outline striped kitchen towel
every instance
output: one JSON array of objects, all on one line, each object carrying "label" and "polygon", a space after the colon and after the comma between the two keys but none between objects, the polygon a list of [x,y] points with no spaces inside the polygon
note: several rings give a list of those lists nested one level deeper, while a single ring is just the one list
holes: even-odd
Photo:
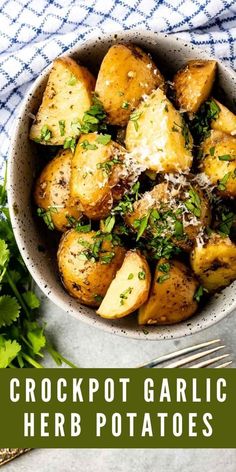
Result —
[{"label": "striped kitchen towel", "polygon": [[23,98],[33,80],[53,59],[78,42],[86,39],[98,30],[99,32],[116,31],[135,27],[175,34],[182,38],[202,47],[210,53],[216,56],[232,67],[236,66],[236,0],[230,0],[99,0],[1,0],[0,7],[0,131],[1,135],[0,158],[0,171],[8,154],[10,138],[14,128],[14,121]]}]

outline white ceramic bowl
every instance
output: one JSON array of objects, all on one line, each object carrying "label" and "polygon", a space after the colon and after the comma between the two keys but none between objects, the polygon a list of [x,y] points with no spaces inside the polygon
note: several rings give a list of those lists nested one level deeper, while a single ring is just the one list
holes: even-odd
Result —
[{"label": "white ceramic bowl", "polygon": [[[218,295],[211,298],[202,311],[188,320],[172,326],[150,327],[138,327],[134,316],[115,321],[108,321],[97,316],[94,310],[80,304],[66,293],[60,282],[57,270],[55,256],[57,243],[52,235],[52,242],[32,212],[31,199],[32,186],[36,171],[38,158],[35,144],[29,141],[28,133],[31,120],[28,113],[35,113],[39,106],[48,75],[50,67],[41,73],[31,88],[22,106],[21,112],[17,122],[11,148],[8,172],[8,191],[10,211],[15,236],[23,258],[33,277],[45,295],[68,314],[72,315],[78,319],[112,333],[139,339],[154,340],[168,339],[185,336],[203,329],[212,325],[226,316],[236,307],[235,288],[235,282]],[[165,76],[171,78],[174,72],[188,60],[194,58],[210,58],[204,51],[170,36],[159,34],[155,32],[131,30],[114,34],[109,34],[83,42],[79,42],[73,49],[66,53],[81,61],[96,73],[103,57],[110,46],[116,42],[133,42],[151,53]],[[236,81],[236,73],[220,62],[218,75],[219,85],[224,91],[224,99],[233,108],[230,98],[234,96]],[[38,248],[43,245],[46,249],[46,253],[40,252]]]}]

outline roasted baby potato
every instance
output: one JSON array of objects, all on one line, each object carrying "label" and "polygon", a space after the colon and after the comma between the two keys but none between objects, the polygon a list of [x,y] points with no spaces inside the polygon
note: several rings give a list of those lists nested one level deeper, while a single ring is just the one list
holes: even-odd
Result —
[{"label": "roasted baby potato", "polygon": [[49,218],[51,225],[51,229],[55,228],[60,231],[66,231],[71,225],[71,220],[78,220],[82,213],[81,205],[79,200],[70,196],[70,188],[71,164],[72,154],[70,150],[61,150],[55,158],[48,163],[44,168],[36,182],[34,193],[34,199],[36,204],[41,211],[42,215],[48,213]]},{"label": "roasted baby potato", "polygon": [[209,202],[203,190],[197,185],[196,181],[187,180],[185,176],[173,175],[166,176],[169,180],[161,183],[155,186],[152,191],[146,193],[138,200],[133,205],[133,212],[125,214],[125,220],[126,224],[134,229],[139,236],[140,232],[149,239],[166,237],[171,240],[174,245],[186,251],[190,251],[195,243],[198,233],[210,223],[211,217]]},{"label": "roasted baby potato", "polygon": [[100,236],[94,231],[86,233],[80,233],[73,229],[63,235],[60,243],[57,256],[60,275],[63,283],[66,289],[73,297],[77,298],[80,302],[90,306],[98,307],[114,277],[117,271],[122,264],[125,254],[125,249]]},{"label": "roasted baby potato", "polygon": [[133,312],[141,306],[147,300],[151,281],[150,269],[146,260],[138,251],[128,251],[126,254],[122,265],[108,289],[106,294],[97,312],[101,317],[110,319],[121,318]]},{"label": "roasted baby potato", "polygon": [[118,44],[113,46],[109,49],[102,62],[97,79],[95,91],[100,99],[107,114],[108,121],[110,124],[122,126],[126,125],[128,121],[131,112],[136,108],[143,96],[149,95],[153,90],[160,86],[164,87],[164,79],[151,58],[138,47],[133,45],[123,44]]},{"label": "roasted baby potato", "polygon": [[196,274],[204,287],[210,292],[214,292],[227,286],[236,278],[236,245],[227,237],[223,237],[216,233],[212,233],[212,234],[205,244],[196,246],[191,255],[191,265],[193,270]]},{"label": "roasted baby potato", "polygon": [[126,148],[131,152],[134,159],[148,169],[158,172],[184,172],[189,171],[192,163],[192,138],[187,126],[179,112],[173,106],[161,89],[157,89],[143,102],[139,106],[131,115],[128,124],[126,134]]},{"label": "roasted baby potato", "polygon": [[217,65],[216,61],[210,60],[190,60],[187,64],[176,73],[173,79],[174,88],[176,101],[179,107],[184,111],[191,113],[196,113],[204,101],[206,101],[210,94],[215,78]]},{"label": "roasted baby potato", "polygon": [[215,99],[214,100],[217,105],[218,105],[219,109],[219,113],[217,117],[211,122],[211,128],[225,133],[234,136],[236,135],[236,115],[233,113],[226,107]]},{"label": "roasted baby potato", "polygon": [[202,151],[203,155],[200,167],[203,172],[207,175],[211,183],[216,186],[218,191],[222,196],[229,197],[236,197],[236,138],[221,132],[213,130],[208,138],[206,138],[202,145]]},{"label": "roasted baby potato", "polygon": [[167,324],[173,324],[184,320],[190,317],[196,312],[198,305],[194,297],[199,284],[188,267],[184,264],[176,260],[168,261],[170,260],[162,259],[157,264],[148,301],[140,307],[138,317],[138,322],[140,325],[149,324],[156,324],[160,325]]},{"label": "roasted baby potato", "polygon": [[95,80],[91,73],[84,67],[79,65],[72,59],[68,57],[61,57],[54,61],[43,97],[42,103],[36,115],[36,119],[33,124],[30,131],[30,139],[34,140],[42,144],[53,145],[63,145],[65,141],[79,135],[78,125],[82,119],[84,114],[89,108],[92,102],[92,91],[94,90]]},{"label": "roasted baby potato", "polygon": [[70,187],[72,196],[80,200],[86,215],[92,219],[100,219],[106,217],[109,213],[113,205],[113,201],[120,198],[125,190],[125,185],[121,185],[122,176],[127,173],[123,160],[125,149],[118,144],[110,140],[107,144],[102,144],[99,140],[102,136],[95,133],[91,133],[81,137],[77,145],[76,150],[72,159],[72,170]]}]

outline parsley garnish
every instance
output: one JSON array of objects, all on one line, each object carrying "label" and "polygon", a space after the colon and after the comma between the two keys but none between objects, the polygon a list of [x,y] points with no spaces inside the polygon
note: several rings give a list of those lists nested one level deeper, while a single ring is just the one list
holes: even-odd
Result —
[{"label": "parsley garnish", "polygon": [[203,139],[209,135],[211,129],[211,125],[212,121],[217,119],[219,115],[220,109],[215,101],[212,99],[206,101],[200,108],[199,112],[195,116],[193,120],[189,121],[189,125],[191,129],[191,131],[195,138],[197,142],[201,142]]},{"label": "parsley garnish", "polygon": [[88,150],[94,150],[98,149],[98,146],[94,144],[92,144],[87,140],[83,140],[85,141],[80,142],[80,145],[83,149]]},{"label": "parsley garnish", "polygon": [[41,129],[41,131],[40,140],[43,141],[47,142],[50,141],[51,137],[52,137],[52,133],[50,129],[49,129],[47,125],[44,125]]},{"label": "parsley garnish", "polygon": [[198,303],[199,303],[201,299],[204,294],[204,292],[207,293],[208,291],[208,290],[204,288],[204,287],[200,285],[195,293],[194,298]]},{"label": "parsley garnish", "polygon": [[65,120],[59,120],[58,124],[59,122],[59,125],[60,135],[63,136],[65,135]]},{"label": "parsley garnish", "polygon": [[218,159],[222,161],[234,161],[236,158],[236,156],[226,155],[220,155],[222,156],[218,156]]},{"label": "parsley garnish", "polygon": [[157,279],[157,283],[161,284],[170,278],[170,275],[169,274],[165,274],[163,275],[158,277]]},{"label": "parsley garnish", "polygon": [[158,270],[164,273],[168,273],[170,271],[170,267],[171,267],[169,263],[163,263],[158,265]]},{"label": "parsley garnish", "polygon": [[37,209],[37,214],[40,218],[41,216],[43,220],[47,226],[49,230],[54,230],[54,224],[52,218],[52,213],[56,213],[58,211],[57,208],[53,207],[49,207],[48,209],[38,208]]},{"label": "parsley garnish", "polygon": [[106,114],[105,112],[102,104],[96,95],[94,93],[93,98],[93,103],[87,112],[84,113],[83,119],[81,125],[81,133],[88,134],[86,133],[101,131],[108,129],[105,122],[106,118]]},{"label": "parsley garnish", "polygon": [[103,231],[107,233],[111,233],[115,224],[115,216],[113,215],[111,215],[107,217],[104,223],[104,229]]},{"label": "parsley garnish", "polygon": [[16,244],[8,212],[6,197],[6,177],[3,185],[0,185],[0,295],[0,368],[34,367],[39,368],[43,366],[38,362],[38,358],[42,358],[45,350],[47,350],[58,365],[64,362],[71,366],[76,367],[64,358],[51,346],[46,336],[45,327],[40,325],[37,319],[39,314],[40,301],[35,292],[33,281],[26,267]]},{"label": "parsley garnish", "polygon": [[128,280],[132,280],[134,278],[134,274],[132,273],[130,273],[128,277]]},{"label": "parsley garnish", "polygon": [[185,205],[187,209],[191,212],[197,217],[199,218],[201,215],[201,200],[197,192],[192,188],[191,188],[188,193],[190,198],[184,202]]},{"label": "parsley garnish", "polygon": [[209,151],[210,151],[210,155],[213,156],[214,156],[215,151],[215,147],[211,147]]},{"label": "parsley garnish", "polygon": [[121,298],[120,303],[122,305],[124,305],[124,301],[127,300],[128,296],[132,293],[133,289],[133,287],[128,287],[125,291],[120,294],[120,300]]},{"label": "parsley garnish", "polygon": [[130,121],[133,121],[134,126],[136,131],[138,131],[139,127],[138,121],[142,114],[142,112],[134,111],[130,116]]},{"label": "parsley garnish", "polygon": [[64,144],[63,148],[66,149],[71,149],[72,153],[73,152],[75,151],[76,143],[76,139],[72,137],[67,137],[64,142]]},{"label": "parsley garnish", "polygon": [[150,214],[150,211],[149,213],[140,219],[136,219],[134,222],[134,228],[139,230],[138,231],[136,241],[140,241],[139,240],[142,236],[146,229],[147,228]]},{"label": "parsley garnish", "polygon": [[226,190],[226,186],[231,176],[231,172],[229,172],[225,174],[221,180],[219,180],[217,187],[219,190],[224,191]]},{"label": "parsley garnish", "polygon": [[145,271],[141,270],[143,271],[138,272],[138,278],[141,280],[145,280],[146,276],[146,275]]},{"label": "parsley garnish", "polygon": [[121,106],[122,109],[128,109],[130,104],[129,103],[128,101],[124,101]]},{"label": "parsley garnish", "polygon": [[73,74],[71,74],[71,76],[68,82],[68,85],[73,86],[77,83],[77,77]]},{"label": "parsley garnish", "polygon": [[97,138],[96,141],[100,144],[107,145],[111,140],[111,135],[106,134],[102,135],[104,134],[100,134]]},{"label": "parsley garnish", "polygon": [[233,224],[236,219],[236,215],[232,212],[230,212],[226,214],[224,213],[222,213],[221,217],[221,221],[218,227],[218,232],[222,233],[224,235],[229,235]]}]

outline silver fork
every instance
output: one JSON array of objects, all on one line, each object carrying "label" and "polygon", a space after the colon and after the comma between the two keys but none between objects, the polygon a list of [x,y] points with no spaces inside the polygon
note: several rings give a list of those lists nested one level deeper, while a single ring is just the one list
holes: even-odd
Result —
[{"label": "silver fork", "polygon": [[[152,368],[157,366],[165,368],[177,368],[181,367],[198,368],[202,368],[210,366],[214,368],[224,368],[228,366],[232,363],[232,360],[227,359],[227,362],[220,362],[225,359],[229,358],[230,354],[215,355],[217,352],[225,348],[225,345],[222,345],[220,339],[215,339],[210,341],[194,345],[194,346],[187,347],[180,350],[169,353],[154,359],[137,367],[142,368]],[[212,345],[216,345],[210,349],[205,349]],[[175,359],[178,359],[172,362],[165,364],[167,361],[171,361]],[[194,362],[204,358],[205,359],[198,362]]]}]

